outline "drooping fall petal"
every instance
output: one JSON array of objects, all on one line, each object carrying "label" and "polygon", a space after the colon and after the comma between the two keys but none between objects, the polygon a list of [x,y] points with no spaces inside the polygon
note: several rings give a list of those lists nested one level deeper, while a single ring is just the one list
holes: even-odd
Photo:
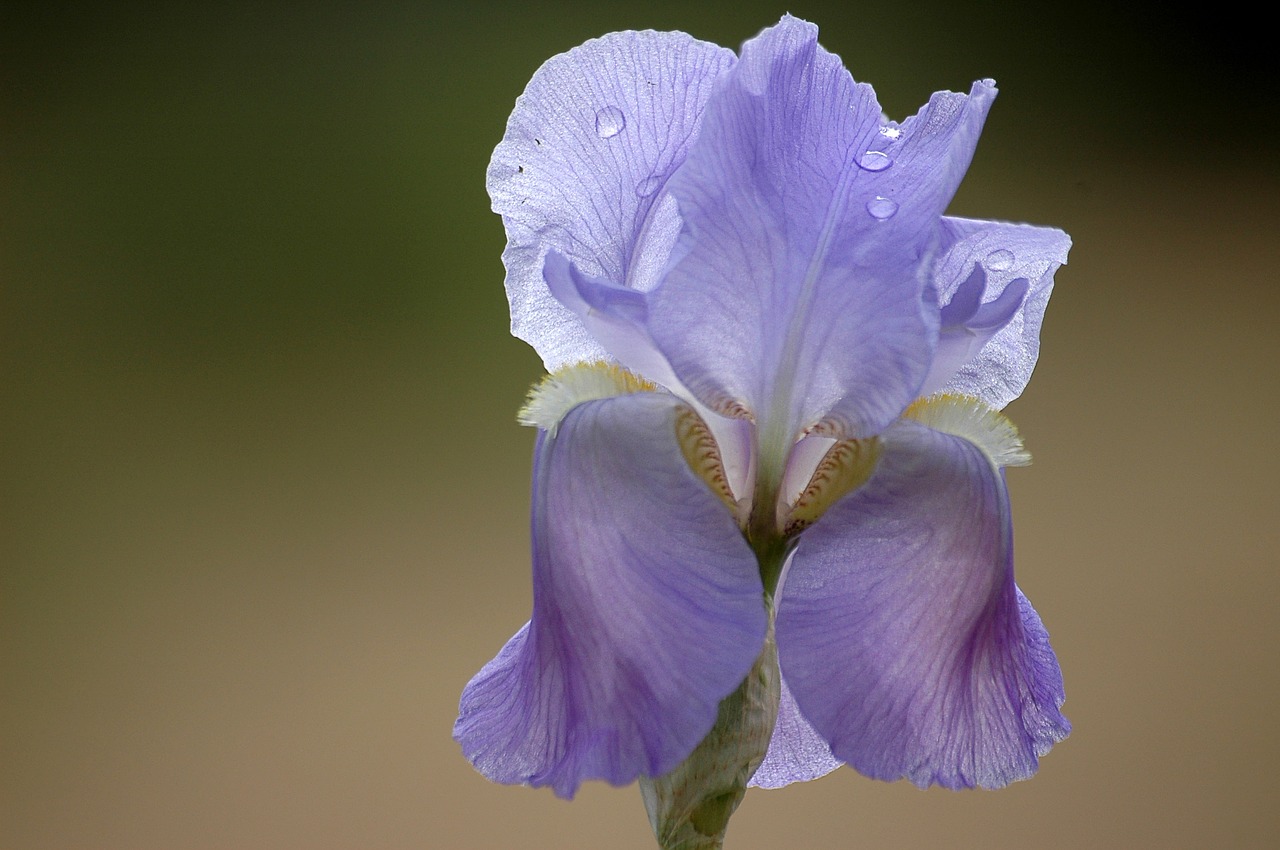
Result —
[{"label": "drooping fall petal", "polygon": [[675,436],[677,417],[690,415],[688,407],[666,393],[640,393],[579,404],[562,419],[554,437],[541,432],[535,457],[533,507],[534,610],[532,619],[465,688],[454,733],[475,766],[493,781],[552,786],[560,796],[572,796],[582,780],[602,779],[618,785],[667,772],[687,756],[712,727],[720,700],[736,689],[762,649],[767,622],[756,561],[724,504],[690,468]]},{"label": "drooping fall petal", "polygon": [[996,788],[1033,774],[1041,757],[1070,730],[1059,709],[1064,698],[1061,674],[1041,623],[1013,581],[1011,516],[1003,475],[986,451],[966,439],[905,420],[887,432],[879,467],[866,486],[839,501],[800,539],[778,607],[777,636],[781,667],[802,713],[830,744],[834,755],[870,777],[888,780],[906,778],[919,785]]}]

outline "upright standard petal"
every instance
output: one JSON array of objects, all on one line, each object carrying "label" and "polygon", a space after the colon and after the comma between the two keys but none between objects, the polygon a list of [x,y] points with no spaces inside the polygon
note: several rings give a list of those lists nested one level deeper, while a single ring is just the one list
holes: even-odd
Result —
[{"label": "upright standard petal", "polygon": [[723,502],[689,467],[675,435],[679,417],[690,415],[688,408],[666,393],[641,393],[580,404],[565,416],[553,437],[541,432],[535,457],[533,509],[534,612],[532,619],[465,688],[454,733],[475,766],[493,781],[551,786],[559,796],[572,797],[581,781],[599,778],[618,785],[668,772],[687,756],[713,726],[720,700],[738,687],[763,646],[767,622],[756,561]]},{"label": "upright standard petal", "polygon": [[543,280],[543,259],[550,248],[560,252],[586,274],[638,289],[650,288],[665,265],[680,225],[674,203],[661,189],[684,159],[714,81],[735,61],[732,51],[677,33],[615,32],[550,59],[537,71],[517,103],[489,166],[487,181],[494,211],[502,214],[509,241],[504,255],[513,334],[533,345],[550,372],[569,362],[597,360],[606,353],[574,316],[552,297]]},{"label": "upright standard petal", "polygon": [[[894,237],[935,248],[939,219],[957,190],[971,162],[986,117],[998,92],[992,79],[973,82],[968,94],[946,91],[936,92],[918,113],[899,124],[890,121],[882,128],[875,148],[881,158],[871,159],[880,166],[875,170],[875,187],[880,194],[902,206],[915,207],[932,215],[900,219],[900,230]],[[894,163],[892,169],[882,165],[886,161]],[[924,228],[913,233],[911,227]]]},{"label": "upright standard petal", "polygon": [[964,284],[980,269],[986,281],[981,298],[985,310],[1009,299],[1010,290],[1026,291],[1019,306],[995,330],[982,336],[982,344],[947,366],[949,375],[932,374],[924,393],[940,390],[974,397],[999,410],[1021,394],[1028,382],[1038,358],[1040,330],[1057,269],[1066,262],[1072,240],[1059,229],[1019,224],[952,218],[943,218],[944,246],[933,273],[940,303],[946,305],[963,295]]},{"label": "upright standard petal", "polygon": [[1033,774],[1042,755],[1071,728],[1059,710],[1064,697],[1061,674],[1040,621],[1013,582],[1011,516],[1002,473],[982,449],[965,439],[904,420],[886,434],[881,464],[869,483],[837,504],[801,537],[779,605],[776,629],[781,668],[803,714],[830,744],[833,754],[870,777],[891,780],[904,777],[921,786],[996,788]]},{"label": "upright standard petal", "polygon": [[969,160],[994,89],[979,84],[972,95],[937,95],[920,115],[902,125],[886,125],[871,87],[854,82],[837,57],[818,47],[816,27],[789,17],[743,46],[742,57],[707,104],[707,117],[686,161],[668,186],[679,202],[684,228],[671,270],[650,297],[650,331],[683,383],[712,409],[742,401],[760,420],[781,420],[788,437],[824,418],[851,437],[879,433],[914,397],[929,367],[938,318],[927,285],[941,216]]}]

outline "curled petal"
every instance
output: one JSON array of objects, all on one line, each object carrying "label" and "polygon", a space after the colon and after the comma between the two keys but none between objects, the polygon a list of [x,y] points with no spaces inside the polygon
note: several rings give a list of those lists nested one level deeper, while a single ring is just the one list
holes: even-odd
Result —
[{"label": "curled petal", "polygon": [[678,390],[680,386],[666,359],[653,342],[645,326],[648,312],[646,295],[642,292],[586,275],[555,249],[546,255],[544,274],[547,287],[558,302],[576,316],[598,345],[626,368],[665,388]]},{"label": "curled petal", "polygon": [[781,668],[803,714],[830,744],[834,755],[870,777],[888,780],[904,777],[921,786],[996,788],[1033,774],[1042,755],[1071,728],[1059,710],[1064,697],[1061,674],[1041,623],[1013,581],[1011,517],[1003,475],[984,452],[968,440],[905,421],[886,433],[880,467],[868,483],[833,507],[801,538],[778,606],[777,633]]},{"label": "curled petal", "polygon": [[941,309],[941,325],[938,342],[930,372],[920,390],[921,396],[929,396],[947,389],[959,370],[975,360],[982,348],[1019,314],[1029,290],[1029,283],[1024,279],[1011,280],[994,300],[982,304],[981,299],[986,289],[986,275],[981,265],[976,265],[966,282],[957,290],[950,303]]},{"label": "curled petal", "polygon": [[953,218],[943,218],[944,249],[933,271],[940,304],[949,305],[967,298],[973,276],[981,273],[985,279],[982,310],[962,324],[975,332],[979,344],[973,346],[974,336],[967,337],[962,355],[953,348],[948,358],[945,326],[948,307],[943,307],[944,326],[938,359],[922,394],[939,390],[976,397],[999,410],[1021,394],[1029,380],[1038,357],[1040,329],[1057,269],[1065,263],[1072,240],[1059,229],[1027,225]]},{"label": "curled petal", "polygon": [[688,466],[676,440],[675,425],[682,403],[665,393],[640,393],[581,404],[563,418],[554,437],[540,432],[534,467],[533,520],[534,611],[532,619],[464,689],[454,735],[475,767],[494,781],[552,787],[559,796],[572,797],[581,781],[599,778],[618,785],[668,772],[687,756],[713,726],[719,702],[739,685],[762,648],[767,626],[757,562],[723,503]]},{"label": "curled petal", "polygon": [[706,408],[678,379],[664,355],[657,347],[647,327],[648,301],[645,293],[585,275],[558,251],[552,250],[546,256],[544,274],[547,285],[556,300],[576,316],[598,344],[627,369],[667,389],[696,408],[716,437],[734,493],[744,499],[749,495],[751,467],[751,437],[748,423],[737,417],[727,417]]},{"label": "curled petal", "polygon": [[615,32],[552,58],[537,71],[518,101],[489,166],[487,181],[494,211],[502,214],[509,239],[504,258],[513,334],[532,344],[550,372],[567,363],[599,359],[605,352],[572,315],[552,297],[542,278],[543,257],[550,248],[559,251],[588,275],[638,289],[650,288],[666,264],[679,228],[679,214],[662,187],[684,158],[713,82],[735,61],[732,52],[679,33]]}]

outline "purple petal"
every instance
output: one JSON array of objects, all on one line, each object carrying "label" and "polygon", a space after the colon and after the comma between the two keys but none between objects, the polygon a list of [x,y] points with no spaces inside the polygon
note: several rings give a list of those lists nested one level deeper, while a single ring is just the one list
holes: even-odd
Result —
[{"label": "purple petal", "polygon": [[750,423],[740,418],[728,418],[704,407],[680,381],[673,371],[664,354],[658,349],[647,328],[648,302],[644,293],[585,275],[556,250],[547,253],[544,269],[546,284],[557,301],[573,313],[601,347],[627,369],[666,389],[695,407],[715,436],[731,487],[738,496],[745,496],[750,485],[752,440]]},{"label": "purple petal", "polygon": [[818,46],[816,28],[788,16],[744,46],[741,59],[708,102],[702,131],[669,186],[685,220],[678,261],[650,298],[650,332],[685,385],[713,410],[740,400],[761,419],[783,418],[789,435],[825,418],[849,434],[864,435],[880,431],[914,398],[929,364],[938,315],[924,292],[941,215],[967,165],[994,89],[979,83],[971,95],[937,94],[921,114],[899,127],[885,125],[872,88],[854,82],[836,57]]},{"label": "purple petal", "polygon": [[571,797],[583,780],[602,779],[618,785],[667,772],[687,756],[712,727],[720,700],[739,685],[761,650],[767,628],[757,563],[726,507],[689,468],[674,436],[679,402],[666,394],[644,393],[585,403],[567,413],[553,438],[541,432],[535,457],[533,507],[534,617],[465,688],[454,734],[474,766],[495,782],[551,785],[559,796]]},{"label": "purple petal", "polygon": [[1064,697],[1060,670],[1040,621],[1013,582],[1011,515],[1003,475],[979,448],[965,440],[906,421],[887,432],[880,467],[867,485],[839,502],[801,537],[779,604],[777,634],[781,668],[804,715],[830,744],[833,754],[868,776],[888,780],[904,777],[921,786],[996,788],[1035,773],[1039,758],[1070,731],[1059,709]]},{"label": "purple petal", "polygon": [[[944,217],[944,252],[935,266],[934,277],[940,303],[947,304],[957,296],[965,297],[965,285],[981,266],[986,279],[983,309],[993,309],[993,314],[986,316],[987,332],[993,324],[999,326],[975,347],[970,343],[962,356],[943,353],[947,341],[940,342],[940,359],[931,373],[925,391],[940,390],[976,397],[999,410],[1021,394],[1029,380],[1038,357],[1040,328],[1057,269],[1066,261],[1071,242],[1068,235],[1055,228]],[[1008,312],[1006,321],[1000,323],[996,301],[1010,307],[1006,293],[1012,288],[1026,286],[1026,296],[1014,295],[1022,304]],[[981,322],[967,322],[970,327]]]},{"label": "purple petal", "polygon": [[587,274],[639,289],[650,288],[666,264],[680,225],[674,202],[661,191],[668,177],[683,160],[713,83],[735,61],[732,52],[679,33],[647,32],[615,32],[552,58],[537,71],[513,109],[503,140],[494,151],[487,178],[494,211],[502,214],[509,238],[504,258],[514,334],[530,343],[540,353],[549,372],[569,362],[598,359],[605,354],[573,315],[551,297],[542,278],[543,257],[550,248],[560,252]]},{"label": "purple petal", "polygon": [[877,173],[877,191],[904,206],[915,206],[932,214],[907,220],[921,228],[916,237],[916,243],[936,238],[938,221],[960,184],[972,159],[986,116],[997,93],[994,81],[987,79],[973,83],[968,94],[946,91],[936,92],[919,112],[898,125],[889,124],[882,133],[884,141],[876,147],[895,163],[894,167]]},{"label": "purple petal", "polygon": [[842,762],[834,757],[827,743],[801,714],[786,681],[782,677],[779,711],[766,756],[749,782],[749,786],[770,789],[780,788],[792,783],[817,779],[840,767]]},{"label": "purple petal", "polygon": [[646,327],[648,308],[645,293],[585,275],[564,256],[554,249],[546,254],[544,276],[547,287],[556,300],[572,313],[600,347],[627,369],[684,397],[688,394],[680,384],[662,352],[657,348]]},{"label": "purple petal", "polygon": [[975,265],[968,279],[957,290],[951,302],[941,309],[941,326],[932,364],[929,373],[920,389],[920,396],[925,397],[944,390],[961,369],[975,360],[982,348],[1019,314],[1029,290],[1029,283],[1024,279],[1011,280],[995,299],[984,304],[977,303],[986,289],[986,275],[981,265]]},{"label": "purple petal", "polygon": [[968,276],[951,294],[950,301],[940,308],[940,325],[942,330],[952,327],[962,326],[978,312],[986,286],[986,277],[982,266],[976,265]]}]

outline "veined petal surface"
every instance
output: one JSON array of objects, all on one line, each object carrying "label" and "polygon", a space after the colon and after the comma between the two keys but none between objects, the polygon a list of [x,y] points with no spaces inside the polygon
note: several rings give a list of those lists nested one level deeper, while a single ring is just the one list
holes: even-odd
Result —
[{"label": "veined petal surface", "polygon": [[1041,622],[1013,582],[1011,515],[1002,472],[972,442],[906,421],[887,432],[879,469],[865,486],[837,503],[800,539],[779,604],[776,627],[781,669],[803,714],[830,744],[833,754],[868,776],[886,780],[906,778],[921,786],[997,788],[1033,774],[1041,756],[1070,731],[1059,710],[1064,698],[1061,673]]},{"label": "veined petal surface", "polygon": [[977,264],[963,284],[956,290],[951,299],[940,311],[940,326],[938,340],[930,370],[920,390],[921,398],[946,390],[960,369],[975,361],[980,351],[1021,312],[1029,291],[1029,282],[1020,278],[1008,282],[994,300],[982,302],[986,290],[987,276],[983,265]]},{"label": "veined petal surface", "polygon": [[949,304],[978,265],[986,275],[984,307],[1001,299],[1011,286],[1026,286],[1027,291],[1019,309],[964,364],[958,364],[948,379],[925,389],[925,394],[937,390],[975,397],[998,410],[1020,395],[1026,387],[1038,358],[1040,332],[1044,313],[1052,291],[1055,271],[1066,262],[1071,243],[1069,235],[1055,228],[948,217],[943,219],[944,246],[935,267],[934,278],[940,304]]},{"label": "veined petal surface", "polygon": [[979,83],[971,95],[937,94],[920,114],[899,126],[885,124],[872,88],[854,82],[838,58],[817,46],[817,28],[789,16],[744,46],[741,59],[710,99],[700,134],[668,187],[679,203],[684,226],[671,270],[649,298],[650,332],[686,387],[714,410],[741,401],[761,419],[784,419],[788,438],[822,418],[856,437],[880,432],[914,397],[929,367],[938,317],[927,277],[940,236],[940,218],[970,159],[995,88]]},{"label": "veined petal surface", "polygon": [[606,353],[575,316],[553,298],[542,278],[546,251],[556,249],[585,274],[637,289],[651,288],[665,266],[680,226],[674,201],[662,190],[668,178],[684,159],[714,82],[735,60],[732,51],[677,33],[617,32],[593,40],[547,61],[535,74],[517,103],[489,166],[487,181],[494,211],[502,215],[509,240],[503,255],[513,334],[533,345],[551,372],[566,363],[601,359]]},{"label": "veined petal surface", "polygon": [[709,410],[681,384],[664,355],[652,339],[647,326],[648,303],[644,293],[585,275],[557,251],[551,249],[546,256],[544,278],[550,291],[559,302],[576,316],[600,347],[625,368],[664,388],[695,407],[715,436],[730,484],[735,494],[742,496],[747,492],[753,463],[750,425],[743,419],[726,417]]},{"label": "veined petal surface", "polygon": [[778,714],[765,758],[749,781],[749,786],[776,789],[792,783],[817,779],[839,768],[843,763],[832,755],[829,745],[802,715],[783,676],[782,680]]},{"label": "veined petal surface", "polygon": [[554,438],[541,432],[535,455],[532,531],[533,541],[534,610],[532,619],[464,689],[454,735],[473,764],[493,781],[552,787],[559,796],[571,797],[583,780],[602,779],[618,785],[667,772],[684,759],[713,727],[719,702],[739,685],[763,647],[767,621],[757,563],[725,505],[689,468],[675,437],[675,422],[684,405],[666,393],[640,393],[580,404],[563,417]]}]

